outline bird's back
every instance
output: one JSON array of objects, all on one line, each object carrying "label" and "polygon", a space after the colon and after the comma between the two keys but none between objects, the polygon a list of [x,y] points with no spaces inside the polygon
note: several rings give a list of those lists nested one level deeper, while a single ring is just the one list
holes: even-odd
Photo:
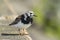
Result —
[{"label": "bird's back", "polygon": [[21,23],[26,24],[32,23],[33,22],[33,18],[29,18],[31,17],[27,16],[26,21],[24,18],[26,17],[23,15],[19,16],[14,20],[16,21],[14,21],[10,24],[8,25],[15,25],[19,23],[21,20]]}]

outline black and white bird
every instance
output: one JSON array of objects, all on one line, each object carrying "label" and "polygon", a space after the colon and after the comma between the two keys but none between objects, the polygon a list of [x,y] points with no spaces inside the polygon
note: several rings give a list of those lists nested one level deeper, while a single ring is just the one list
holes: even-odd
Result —
[{"label": "black and white bird", "polygon": [[8,25],[11,26],[18,27],[19,29],[20,34],[28,34],[26,31],[26,29],[32,25],[33,21],[33,16],[35,16],[33,11],[29,11],[25,13],[21,15],[20,15],[17,17],[16,18],[11,24]]}]

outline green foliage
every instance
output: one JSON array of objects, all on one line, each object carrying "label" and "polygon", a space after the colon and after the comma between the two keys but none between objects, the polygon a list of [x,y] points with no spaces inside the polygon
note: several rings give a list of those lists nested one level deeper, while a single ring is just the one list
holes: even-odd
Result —
[{"label": "green foliage", "polygon": [[[59,24],[57,19],[57,15],[56,11],[57,13],[56,8],[57,10],[56,6],[57,6],[54,1],[50,0],[41,0],[41,4],[40,2],[39,7],[38,6],[33,8],[33,10],[37,16],[36,18],[35,16],[35,19],[36,23],[40,24],[44,24],[44,28],[46,28],[44,30],[46,34],[52,37],[55,36],[53,37],[57,36],[59,39],[60,35],[60,22]],[[51,13],[51,14],[54,13],[52,14],[56,16],[52,16],[50,20],[49,18],[49,22],[48,19],[46,19],[45,16],[46,13],[43,12],[47,11]],[[46,20],[46,21],[45,23],[45,18]],[[49,15],[46,15],[46,17],[47,16]],[[42,10],[43,10],[43,11],[42,12]],[[47,25],[46,23],[47,22]]]},{"label": "green foliage", "polygon": [[43,23],[43,14],[40,10],[40,8],[36,7],[34,8],[33,9],[33,10],[35,14],[37,17],[35,17],[35,19],[36,23],[41,24]]}]

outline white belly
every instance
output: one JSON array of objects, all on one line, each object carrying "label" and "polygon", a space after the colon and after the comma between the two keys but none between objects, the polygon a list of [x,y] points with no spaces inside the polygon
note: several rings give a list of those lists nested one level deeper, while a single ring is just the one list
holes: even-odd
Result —
[{"label": "white belly", "polygon": [[21,21],[17,24],[13,25],[14,27],[23,28],[27,28],[31,26],[31,23],[27,24],[25,24],[21,23]]}]

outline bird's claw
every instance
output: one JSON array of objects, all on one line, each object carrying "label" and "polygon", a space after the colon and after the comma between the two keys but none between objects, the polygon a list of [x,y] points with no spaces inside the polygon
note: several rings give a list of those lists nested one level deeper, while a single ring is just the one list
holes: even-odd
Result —
[{"label": "bird's claw", "polygon": [[20,35],[24,36],[22,35],[28,35],[28,32],[24,29],[25,30],[20,30]]}]

